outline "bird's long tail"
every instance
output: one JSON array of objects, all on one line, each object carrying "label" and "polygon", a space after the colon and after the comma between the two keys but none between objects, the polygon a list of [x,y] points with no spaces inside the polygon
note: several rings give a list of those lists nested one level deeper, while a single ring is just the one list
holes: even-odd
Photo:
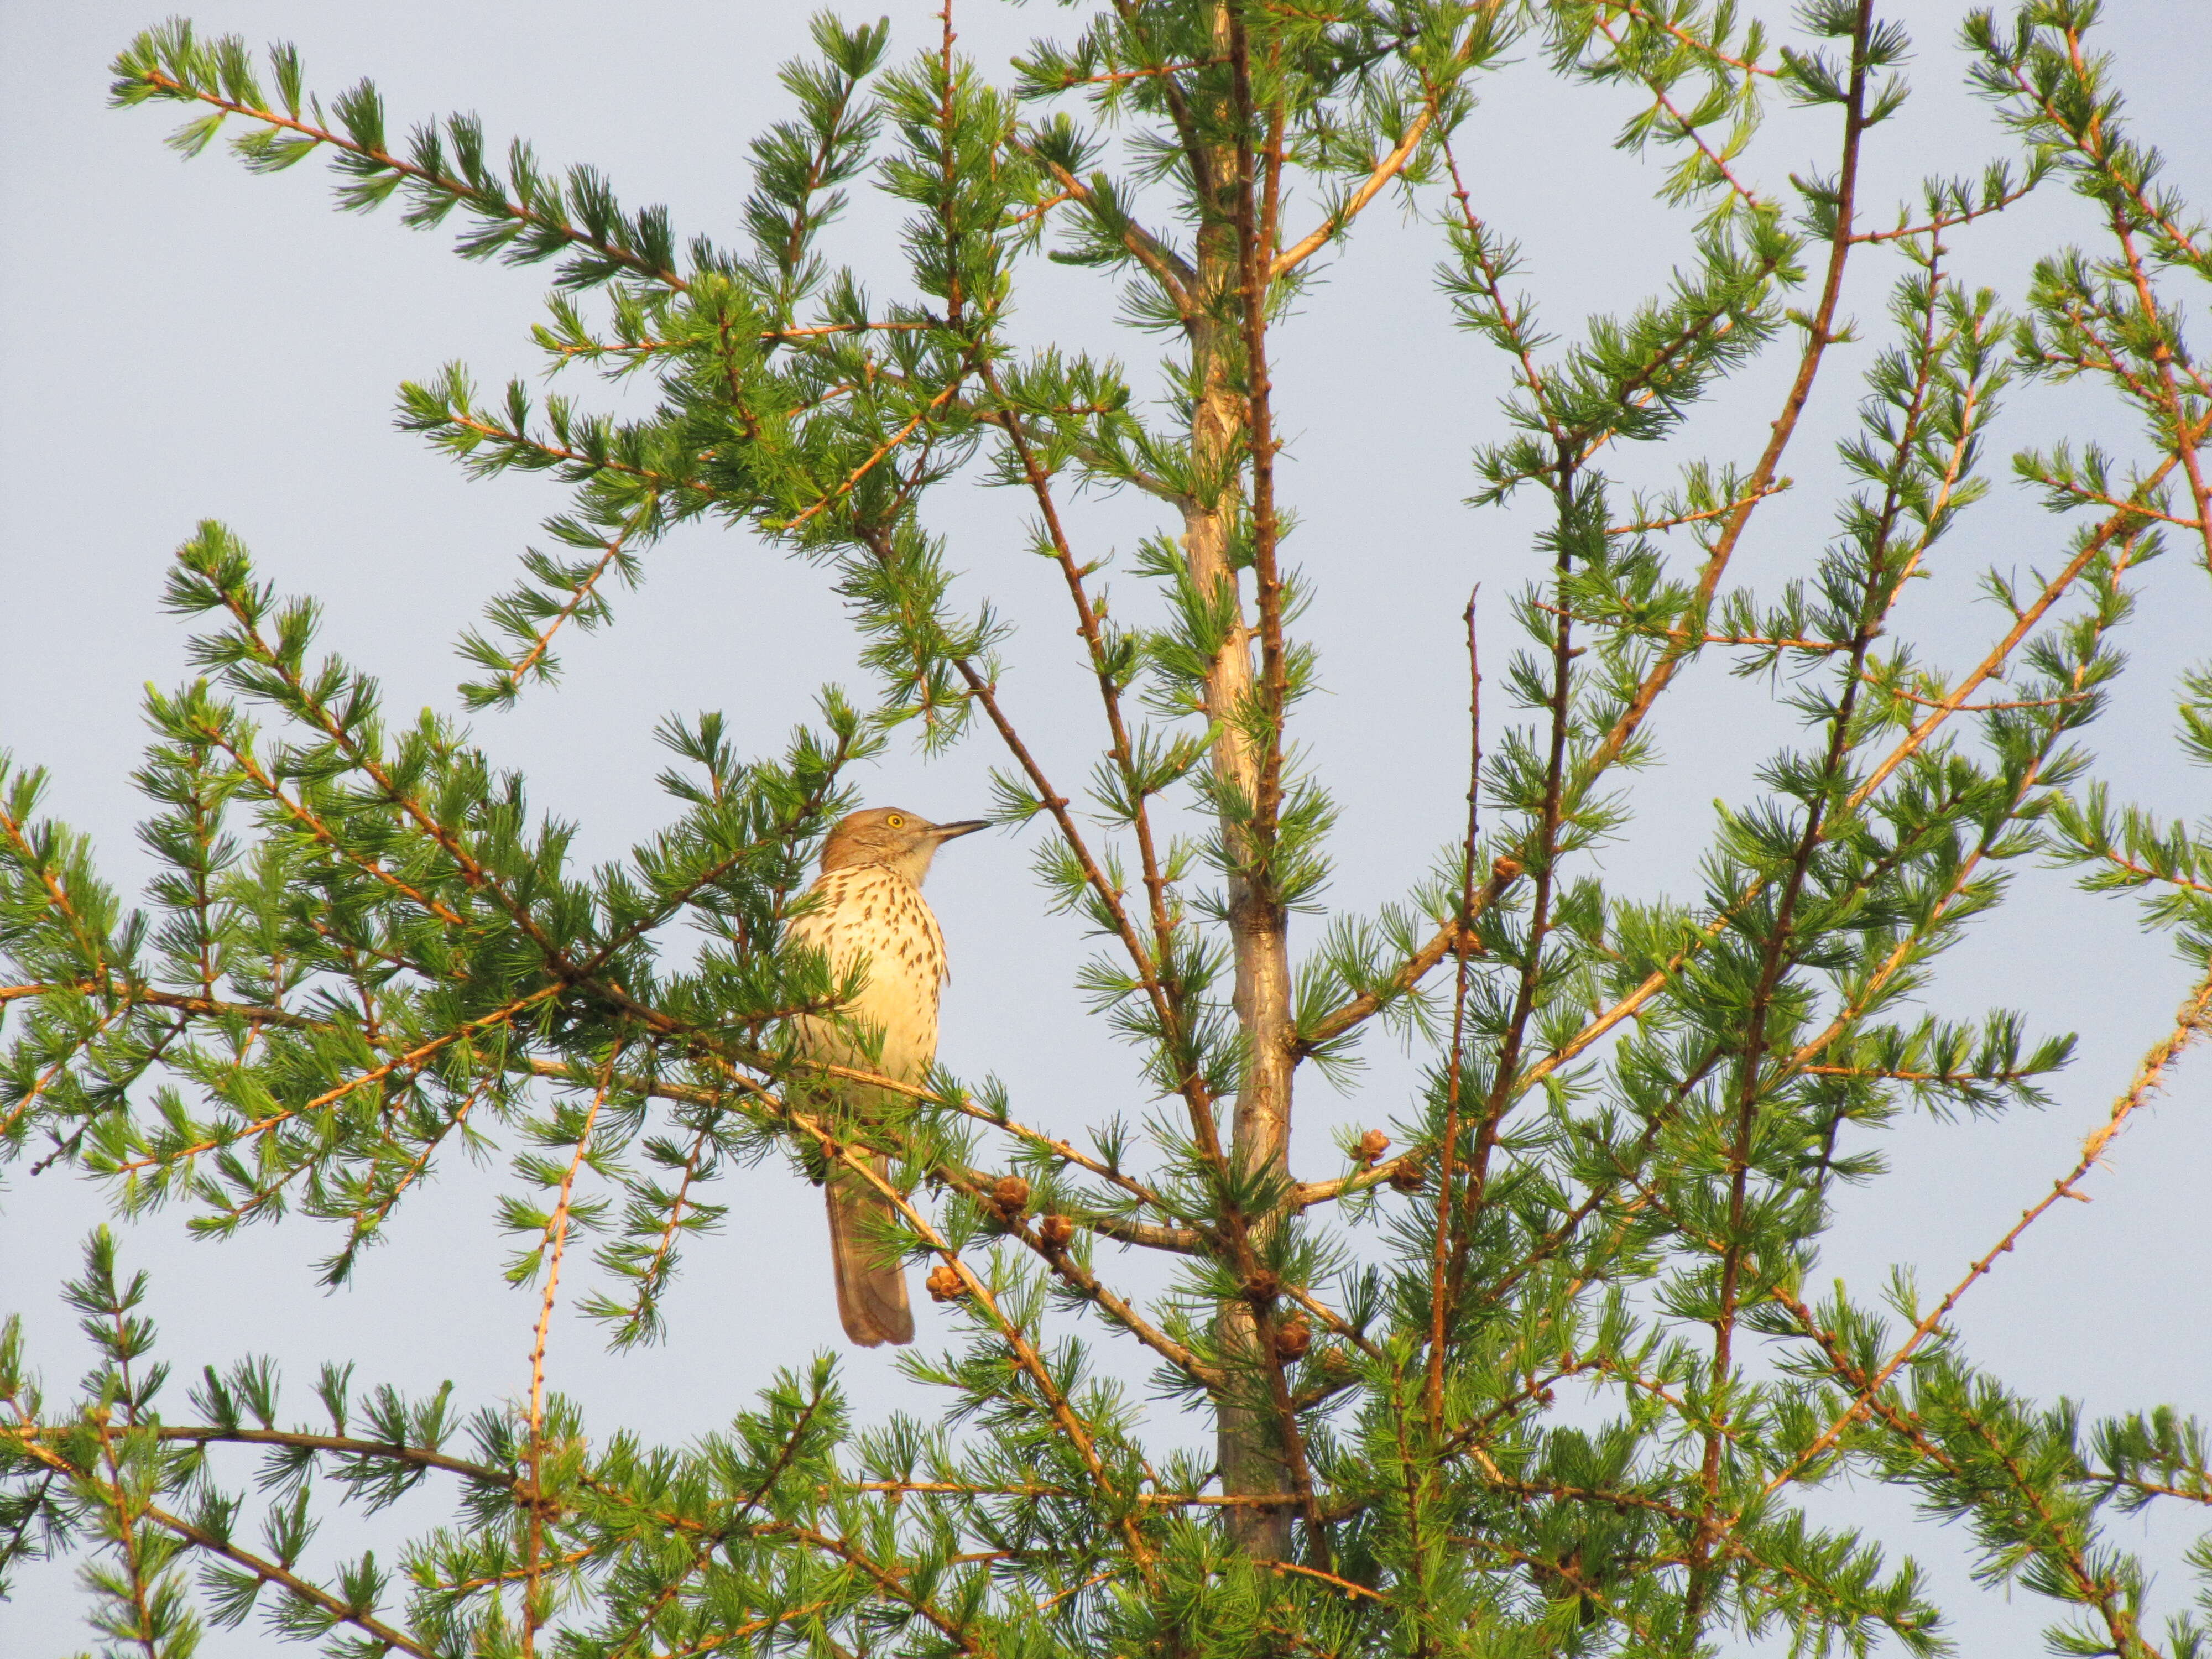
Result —
[{"label": "bird's long tail", "polygon": [[[910,1343],[915,1332],[902,1264],[868,1237],[893,1212],[883,1195],[851,1176],[831,1178],[826,1188],[834,1273],[841,1322],[848,1338],[860,1346]],[[872,1167],[880,1175],[887,1168],[883,1159],[872,1159]]]}]

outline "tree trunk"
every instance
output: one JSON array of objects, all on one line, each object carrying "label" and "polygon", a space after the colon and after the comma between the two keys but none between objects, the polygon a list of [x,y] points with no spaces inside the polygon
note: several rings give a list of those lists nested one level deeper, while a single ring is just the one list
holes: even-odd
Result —
[{"label": "tree trunk", "polygon": [[[1232,849],[1228,902],[1235,974],[1233,1007],[1249,1053],[1233,1111],[1230,1155],[1243,1170],[1270,1170],[1286,1176],[1291,1094],[1291,987],[1285,907],[1243,870],[1251,854],[1242,826],[1224,815],[1223,829]],[[1263,758],[1236,716],[1255,694],[1254,641],[1230,546],[1238,493],[1232,482],[1216,501],[1194,506],[1186,514],[1183,544],[1192,579],[1199,592],[1232,595],[1234,625],[1206,676],[1205,713],[1218,726],[1211,761],[1224,785],[1249,801],[1258,797]],[[1201,390],[1193,414],[1192,444],[1200,476],[1235,477],[1236,456],[1246,441],[1247,405],[1241,386],[1243,354],[1236,329],[1210,319],[1192,331],[1194,379]],[[1225,1495],[1288,1494],[1291,1486],[1276,1410],[1256,1391],[1250,1399],[1224,1401],[1218,1412],[1218,1454]],[[1219,305],[1239,287],[1233,228],[1217,222],[1200,234],[1199,287],[1203,303]],[[1267,1559],[1290,1554],[1291,1509],[1231,1508],[1229,1533],[1248,1553]],[[1260,1323],[1249,1302],[1230,1302],[1220,1310],[1218,1334],[1230,1355],[1264,1368]],[[1261,1245],[1283,1220],[1274,1212],[1243,1218],[1253,1245]]]}]

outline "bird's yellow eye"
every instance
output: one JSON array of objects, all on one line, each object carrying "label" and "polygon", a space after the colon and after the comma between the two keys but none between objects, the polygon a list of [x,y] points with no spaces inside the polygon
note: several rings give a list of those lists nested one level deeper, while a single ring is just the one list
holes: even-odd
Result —
[{"label": "bird's yellow eye", "polygon": [[893,813],[885,817],[886,827],[896,829],[903,828],[907,821],[902,815]]}]

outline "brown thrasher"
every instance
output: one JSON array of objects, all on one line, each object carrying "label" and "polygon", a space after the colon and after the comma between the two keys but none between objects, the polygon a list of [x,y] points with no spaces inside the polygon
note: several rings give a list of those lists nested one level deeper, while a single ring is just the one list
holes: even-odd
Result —
[{"label": "brown thrasher", "polygon": [[[937,1048],[939,993],[948,969],[942,936],[921,888],[936,850],[946,841],[988,827],[981,819],[937,824],[902,809],[871,809],[848,815],[833,829],[823,848],[819,875],[809,891],[815,902],[788,926],[787,939],[821,951],[837,975],[862,966],[866,976],[859,993],[840,1008],[842,1022],[802,1015],[797,1021],[802,1050],[813,1058],[916,1085],[925,1082]],[[856,1345],[903,1344],[913,1340],[914,1326],[902,1263],[866,1237],[870,1224],[893,1213],[889,1200],[845,1166],[833,1164],[826,1188],[838,1308],[846,1334]],[[888,1091],[847,1083],[836,1086],[837,1097],[861,1112]],[[870,1164],[879,1176],[887,1167],[878,1156]]]}]

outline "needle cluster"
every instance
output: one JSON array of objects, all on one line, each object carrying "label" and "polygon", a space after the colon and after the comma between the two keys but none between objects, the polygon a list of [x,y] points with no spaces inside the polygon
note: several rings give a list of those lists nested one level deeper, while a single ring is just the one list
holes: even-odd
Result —
[{"label": "needle cluster", "polygon": [[[311,1407],[283,1395],[276,1366],[246,1357],[187,1397],[104,1230],[69,1291],[99,1362],[67,1399],[42,1394],[12,1327],[0,1346],[0,1565],[76,1554],[104,1652],[186,1659],[209,1626],[259,1618],[336,1656],[1684,1656],[1771,1641],[1796,1653],[1946,1650],[1922,1567],[1814,1504],[1847,1478],[1909,1492],[1976,1573],[2056,1603],[2057,1650],[2176,1659],[2207,1649],[2201,1613],[2153,1624],[2149,1577],[2114,1521],[2208,1500],[2207,1432],[2163,1407],[2094,1422],[2024,1396],[1966,1352],[1952,1316],[2024,1231],[2081,1183],[2212,1019],[2212,830],[2117,800],[2090,738],[2130,684],[2117,637],[2143,568],[2176,545],[2212,570],[2212,386],[2186,337],[2182,295],[2212,278],[2212,240],[2130,131],[2085,0],[1976,15],[1962,43],[1976,86],[2021,149],[1903,205],[1876,202],[1868,171],[1908,90],[1909,40],[1870,0],[1819,1],[1754,21],[1728,0],[1100,0],[994,81],[959,51],[951,4],[927,49],[892,59],[889,25],[815,27],[726,245],[624,207],[592,169],[495,153],[472,118],[418,125],[403,143],[368,84],[315,99],[297,58],[171,24],[115,64],[115,100],[186,108],[185,152],[231,147],[255,171],[332,163],[341,207],[459,222],[464,257],[552,264],[548,367],[652,390],[650,408],[618,418],[516,382],[496,397],[455,366],[404,387],[400,420],[473,474],[549,473],[574,495],[462,649],[468,708],[494,711],[559,671],[558,646],[610,623],[659,540],[714,519],[812,562],[848,605],[869,689],[773,748],[720,714],[669,720],[666,826],[623,859],[583,868],[489,737],[387,710],[373,672],[324,651],[314,604],[275,593],[222,526],[205,523],[177,554],[167,603],[198,628],[189,683],[151,696],[139,782],[159,875],[135,902],[102,879],[93,847],[41,813],[42,774],[0,761],[0,1152],[96,1182],[121,1214],[186,1206],[197,1230],[280,1223],[335,1285],[440,1166],[497,1152],[510,1279],[530,1289],[532,1369],[509,1401],[425,1401],[325,1370]],[[1332,302],[1313,277],[1387,194],[1433,234],[1439,280],[1473,356],[1502,366],[1501,435],[1475,451],[1471,509],[1534,512],[1526,546],[1481,543],[1465,820],[1439,823],[1436,865],[1378,915],[1328,897],[1336,808],[1297,739],[1301,700],[1323,682],[1299,619],[1358,576],[1325,546],[1290,563],[1275,342]],[[799,1016],[830,1020],[866,969],[835,970],[787,929],[857,766],[898,736],[1000,750],[995,816],[1029,834],[1050,904],[1084,918],[1097,940],[1063,981],[1132,1047],[1130,1112],[1063,1138],[994,1082],[826,1066],[794,1039]],[[1997,1114],[2045,1103],[2074,1045],[2026,1016],[1945,1005],[1943,954],[2004,902],[2024,860],[2076,872],[2191,963],[2185,1004],[2148,1018],[2081,1160],[1932,1302],[1905,1281],[1816,1294],[1837,1191],[1882,1171],[1879,1137],[1909,1112]],[[948,1346],[909,1363],[913,1407],[856,1422],[829,1361],[794,1362],[726,1431],[680,1447],[593,1422],[550,1385],[546,1335],[564,1294],[619,1347],[664,1330],[663,1299],[741,1183],[842,1176],[884,1200],[883,1243],[925,1271]],[[1489,76],[1548,74],[1622,101],[1620,147],[1668,157],[1659,194],[1693,216],[1691,254],[1644,303],[1548,333],[1525,251],[1485,216],[1478,95]],[[1670,695],[1707,665],[1771,690],[1797,735],[1677,851],[1674,897],[1608,875],[1604,850],[1631,832],[1638,769],[1657,765]],[[1072,619],[1096,741],[1072,761],[1009,660],[993,582],[1043,581]],[[1029,261],[1046,256],[1118,283],[1139,366],[1016,341],[1012,305]],[[2039,189],[2078,194],[2094,247],[2052,249],[2012,301],[1963,284],[1953,244]],[[1816,398],[1855,408],[1828,530],[1798,580],[1775,580],[1771,508]],[[1413,1046],[1412,1090],[1370,1109],[1329,1169],[1291,1157],[1298,1096],[1318,1074],[1357,1091],[1361,1045],[1383,1026]],[[2120,410],[2130,434],[1990,463],[2008,398],[2039,386]],[[313,1548],[319,1504],[376,1510],[422,1487],[449,1492],[451,1522],[376,1556],[331,1562]],[[933,513],[945,492],[979,483],[1021,494],[1024,556],[958,572]],[[1988,567],[1989,647],[1974,662],[1937,661],[1923,576],[1960,557]],[[1085,538],[1085,491],[1124,491],[1158,523],[1110,604],[1103,552]],[[884,193],[906,216],[890,274],[840,257],[835,226],[852,191]],[[1692,417],[1780,367],[1747,453],[1691,454]],[[1972,553],[1978,503],[2024,488],[2053,514],[2047,546]],[[1823,125],[1826,153],[1770,183],[1758,137],[1777,99]],[[2181,677],[2178,760],[2212,763],[2212,665]],[[1133,1378],[1206,1424],[1203,1450],[1151,1442]],[[1889,273],[1858,373],[1846,271]],[[1129,1251],[1169,1264],[1164,1291],[1133,1288]]]}]

